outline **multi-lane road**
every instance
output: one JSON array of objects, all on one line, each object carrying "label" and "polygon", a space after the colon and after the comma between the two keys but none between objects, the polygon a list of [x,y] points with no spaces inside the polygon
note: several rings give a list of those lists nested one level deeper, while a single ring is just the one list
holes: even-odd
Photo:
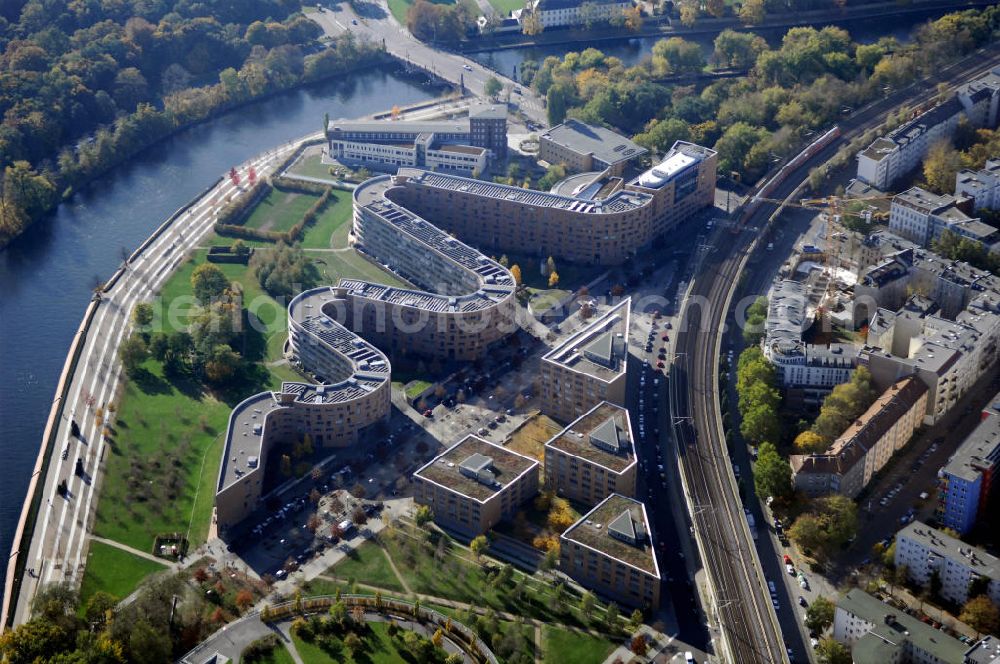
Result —
[{"label": "multi-lane road", "polygon": [[389,11],[385,0],[374,2],[356,3],[356,8],[352,8],[351,3],[341,2],[320,12],[310,12],[309,16],[321,26],[327,35],[334,36],[350,31],[359,38],[383,44],[388,52],[397,58],[414,65],[456,85],[464,83],[466,89],[474,95],[485,99],[484,85],[490,77],[495,77],[506,86],[519,89],[520,93],[511,95],[510,99],[527,118],[539,124],[547,123],[543,100],[527,86],[522,86],[509,78],[488,69],[472,59],[429,46],[418,40],[403,26],[398,23]]},{"label": "multi-lane road", "polygon": [[[20,586],[16,596],[4,598],[2,626],[11,619],[17,625],[27,618],[31,599],[42,584],[62,581],[79,582],[86,562],[87,541],[93,522],[103,464],[108,450],[104,436],[104,425],[97,411],[101,409],[113,420],[106,407],[114,400],[121,372],[118,351],[119,344],[131,331],[130,316],[135,303],[152,299],[165,281],[213,226],[217,210],[237,189],[228,178],[224,178],[186,210],[137,256],[127,264],[122,274],[107,292],[102,292],[86,336],[63,404],[53,403],[53,413],[62,405],[62,417],[51,425],[55,428],[54,443],[47,472],[36,480],[41,484],[42,498],[33,526],[28,544],[12,552],[5,593]],[[263,177],[294,148],[290,144],[259,156],[239,168],[243,173],[252,164]],[[65,497],[57,490],[63,481],[66,487]]]},{"label": "multi-lane road", "polygon": [[[670,406],[682,477],[699,547],[708,572],[710,592],[708,612],[721,628],[723,657],[730,662],[780,662],[804,650],[800,630],[786,628],[783,637],[760,561],[766,558],[772,566],[775,555],[770,537],[763,537],[755,544],[747,524],[723,433],[719,405],[719,368],[722,336],[730,307],[756,233],[749,229],[764,228],[774,211],[774,205],[762,205],[734,237],[722,228],[716,230],[716,247],[704,258],[682,310],[670,380]],[[923,102],[936,92],[938,83],[957,84],[1000,62],[996,48],[980,50],[931,76],[863,108],[842,122],[843,136],[795,170],[771,196],[780,199],[792,194],[814,167],[822,163],[851,140],[880,123],[884,114],[896,106]]]}]

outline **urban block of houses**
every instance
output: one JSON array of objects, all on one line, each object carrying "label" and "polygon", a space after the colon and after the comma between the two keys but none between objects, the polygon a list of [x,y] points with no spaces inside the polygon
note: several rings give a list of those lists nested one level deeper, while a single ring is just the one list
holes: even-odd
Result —
[{"label": "urban block of houses", "polygon": [[533,13],[537,15],[541,24],[544,29],[575,26],[590,23],[595,23],[609,20],[614,17],[622,15],[625,10],[631,8],[634,3],[630,0],[528,0],[525,8],[513,11],[511,16],[523,23],[526,14]]},{"label": "urban block of houses", "polygon": [[969,598],[970,585],[974,581],[981,583],[985,594],[996,604],[1000,604],[1000,559],[979,548],[969,545],[939,529],[933,528],[920,521],[913,521],[896,534],[895,563],[897,567],[905,566],[910,580],[921,587],[929,587],[932,576],[936,575],[940,582],[940,597],[957,605],[963,605]]},{"label": "urban block of houses", "polygon": [[619,405],[624,405],[631,299],[625,298],[544,355],[540,365],[540,397],[542,411],[562,422],[572,422],[604,401]]},{"label": "urban block of houses", "polygon": [[474,537],[491,529],[502,520],[512,517],[523,503],[537,494],[539,485],[538,461],[473,435],[468,435],[413,473],[414,499],[418,504],[429,506],[438,525],[467,537]]},{"label": "urban block of houses", "polygon": [[1000,159],[991,159],[986,161],[984,168],[974,171],[970,169],[963,169],[956,174],[955,197],[972,198],[974,211],[978,211],[982,209],[992,209],[1000,207]]},{"label": "urban block of houses", "polygon": [[600,126],[588,124],[575,119],[567,119],[564,123],[551,128],[540,134],[538,158],[551,164],[562,164],[571,172],[604,171],[611,176],[621,176],[628,162],[645,154],[647,150],[615,132]]},{"label": "urban block of houses", "polygon": [[564,532],[560,538],[560,569],[583,586],[603,596],[625,605],[642,608],[657,608],[659,601],[661,579],[650,530],[648,517],[643,503],[619,494],[611,494]]},{"label": "urban block of houses", "polygon": [[885,232],[873,235],[869,246],[859,253],[867,261],[869,251],[881,252],[873,264],[863,268],[854,289],[854,317],[858,326],[869,324],[868,337],[859,354],[858,362],[868,367],[878,388],[883,390],[904,376],[916,375],[929,387],[925,423],[933,423],[957,401],[1000,356],[1000,279],[965,263],[945,259],[902,238]]},{"label": "urban block of houses", "polygon": [[1000,231],[969,215],[973,206],[973,198],[960,198],[950,195],[938,195],[919,187],[913,187],[908,190],[893,197],[890,210],[889,227],[893,232],[922,246],[928,246],[935,241],[946,231],[975,242],[989,250],[1000,241]]},{"label": "urban block of houses", "polygon": [[636,491],[637,462],[628,410],[604,400],[571,423],[562,431],[546,442],[544,451],[545,487],[565,498],[593,506],[614,492],[634,498]]},{"label": "urban block of houses", "polygon": [[863,415],[849,426],[836,440],[827,452],[815,454],[792,455],[790,459],[795,487],[812,496],[835,493],[854,498],[888,462],[894,454],[905,446],[922,422],[926,411],[927,387],[917,377],[909,376],[895,383],[875,400]]},{"label": "urban block of houses", "polygon": [[969,434],[938,474],[938,504],[935,517],[942,526],[964,535],[974,527],[980,514],[984,514],[993,498],[993,481],[1000,459],[1000,393],[982,412],[982,419],[978,426]]},{"label": "urban block of houses", "polygon": [[863,182],[883,191],[889,190],[899,178],[915,169],[924,158],[931,145],[940,140],[951,138],[962,117],[975,127],[996,128],[998,120],[998,104],[1000,100],[1000,66],[959,88],[956,94],[944,102],[918,115],[885,136],[877,139],[858,155],[857,178]]},{"label": "urban block of houses", "polygon": [[507,111],[505,106],[474,102],[470,105],[468,118],[451,121],[392,121],[338,120],[329,122],[326,129],[329,156],[344,164],[366,166],[377,170],[394,172],[401,167],[414,167],[437,171],[467,174],[484,172],[491,161],[507,159]]},{"label": "urban block of houses", "polygon": [[882,602],[858,588],[853,588],[837,601],[834,615],[833,638],[850,648],[854,664],[904,664],[908,663],[931,664],[955,664],[964,662],[966,653],[970,651],[969,646],[962,642],[902,611]]},{"label": "urban block of houses", "polygon": [[765,321],[764,354],[776,369],[780,384],[789,398],[816,403],[835,386],[848,380],[857,362],[857,349],[853,345],[836,343],[819,345],[804,343],[802,334],[811,326],[820,294],[802,281],[783,279],[773,283],[768,294],[768,313]]}]

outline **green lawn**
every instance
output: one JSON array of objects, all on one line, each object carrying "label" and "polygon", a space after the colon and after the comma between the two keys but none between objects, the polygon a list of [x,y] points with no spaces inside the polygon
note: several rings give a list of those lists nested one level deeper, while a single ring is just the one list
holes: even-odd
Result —
[{"label": "green lawn", "polygon": [[85,606],[88,599],[98,591],[104,591],[120,599],[124,598],[132,592],[141,580],[150,574],[164,569],[166,567],[99,541],[92,541],[89,547],[88,560],[80,591],[81,605]]},{"label": "green lawn", "polygon": [[489,3],[497,13],[504,17],[509,16],[512,11],[523,8],[525,4],[524,0],[489,0]]},{"label": "green lawn", "polygon": [[272,650],[270,654],[260,659],[256,660],[256,664],[295,664],[295,661],[285,646],[279,642],[277,646]]},{"label": "green lawn", "polygon": [[[351,226],[350,221],[352,217],[352,195],[350,191],[334,190],[331,195],[331,200],[315,222],[306,228],[301,239],[301,247],[309,249],[343,248],[347,248],[347,237]],[[333,242],[334,236],[337,242]]]},{"label": "green lawn", "polygon": [[[575,290],[591,281],[607,269],[603,267],[594,265],[583,265],[571,263],[564,261],[555,261],[556,272],[559,276],[558,288],[564,290]],[[523,284],[530,288],[541,290],[548,290],[548,276],[543,274],[540,269],[541,259],[523,254],[506,254],[510,265],[518,265],[521,270]]]},{"label": "green lawn", "polygon": [[432,385],[427,381],[416,379],[406,384],[405,392],[407,399],[414,399]]},{"label": "green lawn", "polygon": [[327,575],[335,575],[340,579],[352,579],[357,582],[381,587],[392,591],[403,592],[404,588],[399,582],[380,546],[369,540],[350,553],[346,558],[335,565],[327,571]]},{"label": "green lawn", "polygon": [[311,664],[342,664],[346,663],[363,664],[396,664],[413,661],[413,656],[405,650],[399,635],[395,640],[388,636],[386,623],[374,622],[368,624],[368,629],[362,634],[363,646],[355,658],[342,646],[342,640],[334,638],[340,647],[336,656],[332,656],[325,650],[314,643],[308,643],[296,635],[292,636],[293,642],[302,660]]},{"label": "green lawn", "polygon": [[317,265],[326,282],[334,284],[341,278],[355,278],[392,286],[406,287],[405,282],[360,255],[357,251],[350,249],[340,252],[321,252],[307,249],[306,253]]},{"label": "green lawn", "polygon": [[[407,26],[407,14],[409,7],[413,4],[413,0],[388,0],[389,7],[392,14],[401,25]],[[467,5],[473,16],[479,16],[481,13],[475,0],[459,0]],[[435,4],[455,4],[455,0],[429,0]]]},{"label": "green lawn", "polygon": [[336,181],[334,177],[330,175],[330,170],[331,165],[322,163],[320,154],[318,152],[311,154],[306,154],[300,157],[288,170],[288,174],[323,179],[332,182]]},{"label": "green lawn", "polygon": [[249,228],[278,232],[284,232],[289,230],[300,221],[305,213],[318,200],[318,196],[295,191],[283,191],[273,187],[268,195],[256,205],[248,218],[244,221],[243,225]]},{"label": "green lawn", "polygon": [[542,629],[542,651],[544,655],[543,664],[601,664],[613,650],[616,646],[606,639],[593,636],[584,632],[573,631],[548,625],[544,625]]},{"label": "green lawn", "polygon": [[529,287],[527,291],[533,295],[530,301],[533,310],[536,314],[540,314],[552,308],[570,294],[570,291],[558,288],[552,289],[538,289]]}]

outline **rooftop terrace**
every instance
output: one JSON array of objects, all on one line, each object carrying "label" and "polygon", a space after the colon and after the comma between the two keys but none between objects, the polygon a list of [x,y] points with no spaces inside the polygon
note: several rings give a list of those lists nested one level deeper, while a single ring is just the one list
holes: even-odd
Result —
[{"label": "rooftop terrace", "polygon": [[566,340],[543,356],[543,360],[590,375],[601,380],[609,382],[625,371],[625,360],[627,353],[627,344],[631,299],[627,298],[612,307],[582,330],[572,335]]}]

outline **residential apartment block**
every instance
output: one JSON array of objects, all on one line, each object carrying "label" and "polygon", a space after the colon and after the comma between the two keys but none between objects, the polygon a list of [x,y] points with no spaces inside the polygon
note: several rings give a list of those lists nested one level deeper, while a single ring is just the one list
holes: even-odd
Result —
[{"label": "residential apartment block", "polygon": [[983,550],[964,543],[960,540],[918,521],[914,521],[898,532],[896,537],[895,560],[896,567],[905,566],[911,580],[922,587],[929,587],[932,575],[936,574],[941,584],[940,597],[961,606],[969,599],[970,582],[978,581],[983,584],[985,592],[994,603],[1000,604],[1000,560]]},{"label": "residential apartment block", "polygon": [[814,293],[804,282],[785,279],[774,282],[768,294],[768,313],[765,323],[764,354],[776,369],[780,384],[789,399],[817,403],[835,386],[848,380],[856,364],[858,351],[851,344],[808,344],[803,341],[803,334],[812,324],[820,293]]},{"label": "residential apartment block", "polygon": [[627,298],[598,316],[583,329],[575,333],[543,356],[540,366],[541,407],[544,412],[562,422],[572,422],[604,401],[619,405],[624,404],[626,382],[627,352],[631,299]]},{"label": "residential apartment block", "polygon": [[520,252],[528,248],[542,258],[551,256],[585,264],[617,265],[629,260],[639,251],[698,211],[713,204],[716,179],[717,155],[713,150],[678,141],[663,164],[630,182],[602,173],[578,195],[569,196],[407,168],[399,169],[395,183],[400,187],[391,193],[393,201],[420,215],[482,250]]},{"label": "residential apartment block", "polygon": [[855,289],[854,316],[858,325],[870,324],[866,345],[861,348],[858,362],[868,367],[877,386],[883,390],[904,376],[917,375],[929,389],[925,422],[932,423],[952,406],[1000,356],[1000,280],[987,272],[957,261],[948,260],[902,239],[892,240],[884,233],[879,235],[878,249],[884,252],[875,264],[862,269]]},{"label": "residential apartment block", "polygon": [[414,167],[462,173],[483,172],[492,160],[505,160],[507,155],[507,114],[505,106],[476,103],[470,105],[468,119],[453,121],[369,121],[341,120],[331,121],[327,127],[328,150],[331,157],[347,165],[361,165],[394,172],[400,167]]},{"label": "residential apartment block", "polygon": [[937,195],[919,187],[913,187],[893,198],[890,211],[889,228],[894,232],[922,246],[927,246],[939,239],[945,231],[976,242],[988,249],[1000,240],[1000,232],[967,213],[972,211],[973,200],[968,198],[959,198],[949,195]]},{"label": "residential apartment block", "polygon": [[827,452],[818,454],[792,455],[790,459],[795,487],[812,497],[834,492],[854,499],[894,454],[905,446],[922,422],[926,411],[927,387],[917,377],[909,376],[895,383],[878,398],[859,419],[852,423]]},{"label": "residential apartment block", "polygon": [[570,172],[605,171],[612,176],[621,176],[628,162],[645,154],[647,150],[615,132],[600,126],[592,125],[570,118],[563,123],[547,130],[539,136],[539,147],[538,158],[552,164],[563,164]]},{"label": "residential apartment block", "polygon": [[659,603],[661,578],[656,558],[647,515],[643,503],[619,494],[612,494],[596,506],[560,536],[560,569],[579,583],[602,596],[629,606],[655,609]]},{"label": "residential apartment block", "polygon": [[837,601],[834,617],[833,638],[850,648],[854,664],[955,664],[963,662],[969,647],[960,641],[902,611],[897,609],[856,588],[849,591]]},{"label": "residential apartment block", "polygon": [[1000,393],[983,412],[980,424],[973,430],[938,473],[938,504],[935,517],[941,525],[964,535],[974,527],[980,514],[985,514],[993,497],[993,481],[1000,462]]},{"label": "residential apartment block", "polygon": [[512,517],[523,503],[538,493],[539,482],[537,461],[470,434],[413,473],[415,502],[431,507],[436,524],[471,538],[484,533],[498,524],[501,520]]},{"label": "residential apartment block", "polygon": [[342,447],[361,441],[373,425],[386,419],[390,411],[390,363],[380,351],[342,326],[330,315],[343,301],[343,292],[326,287],[304,292],[292,300],[289,306],[288,322],[289,342],[298,361],[323,378],[320,384],[284,382],[279,391],[262,393],[248,398],[234,408],[229,418],[215,500],[217,526],[221,537],[228,537],[232,528],[260,506],[265,469],[269,452],[277,444],[298,442],[308,433],[317,447]]},{"label": "residential apartment block", "polygon": [[956,95],[913,118],[884,137],[876,139],[872,144],[858,155],[857,178],[863,182],[883,191],[890,189],[899,178],[917,168],[932,145],[939,140],[951,138],[962,117],[976,127],[993,128],[997,126],[1000,97],[1000,68],[995,68],[960,88]]},{"label": "residential apartment block", "polygon": [[635,497],[637,464],[629,415],[627,409],[604,401],[577,419],[546,443],[544,455],[545,487],[565,498],[593,506],[614,492],[629,497]]},{"label": "residential apartment block", "polygon": [[974,171],[970,169],[963,169],[956,174],[955,197],[972,198],[974,211],[978,211],[985,208],[992,209],[1000,207],[1000,159],[991,159],[986,161],[984,168]]}]

